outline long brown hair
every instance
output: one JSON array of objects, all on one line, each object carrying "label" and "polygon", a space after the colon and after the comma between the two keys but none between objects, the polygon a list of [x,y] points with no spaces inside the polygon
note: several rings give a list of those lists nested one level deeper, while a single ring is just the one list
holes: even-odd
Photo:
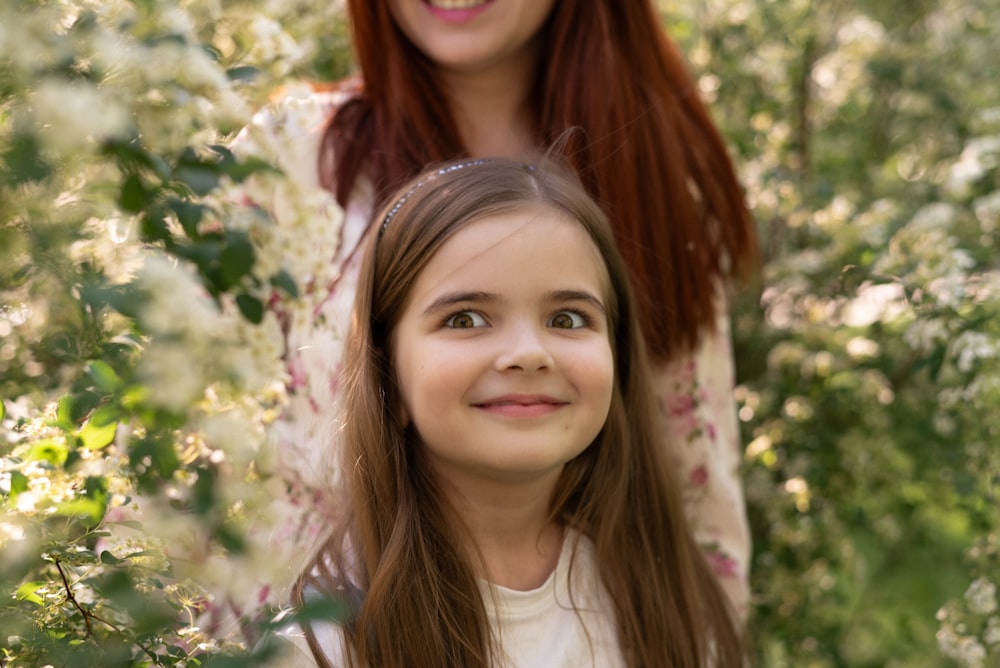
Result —
[{"label": "long brown hair", "polygon": [[[590,194],[606,209],[640,301],[640,321],[653,357],[663,360],[696,344],[703,329],[714,327],[719,290],[731,276],[748,276],[757,259],[756,230],[723,140],[704,105],[680,52],[661,29],[661,20],[650,0],[559,0],[541,30],[542,55],[530,99],[538,147],[548,147],[571,128],[581,129],[562,145],[562,156],[577,172]],[[390,16],[387,1],[348,0],[355,52],[363,83],[354,99],[340,107],[327,126],[320,154],[320,181],[345,204],[358,177],[364,173],[373,179],[379,200],[429,164],[452,159],[466,154],[445,92],[430,61],[405,38]]]},{"label": "long brown hair", "polygon": [[[627,272],[603,212],[571,175],[550,166],[538,169],[507,160],[492,160],[428,173],[417,186],[402,190],[375,221],[362,267],[346,361],[343,448],[348,517],[333,534],[299,583],[300,596],[313,588],[334,596],[346,591],[361,591],[363,600],[343,629],[351,664],[368,667],[437,666],[488,667],[496,649],[477,583],[475,563],[469,561],[450,507],[423,455],[417,436],[401,417],[389,341],[412,287],[426,263],[454,233],[482,218],[540,204],[581,223],[600,253],[610,277],[610,294],[606,297],[609,331],[615,362],[615,384],[607,421],[595,441],[564,468],[553,492],[551,518],[577,529],[594,543],[599,574],[614,603],[618,639],[629,666],[692,668],[742,666],[741,640],[729,604],[696,543],[686,521],[675,481],[670,478],[662,447],[655,437],[654,410],[645,352]],[[328,665],[310,629],[306,632],[320,665]],[[381,221],[389,210],[394,212],[384,230]]]}]

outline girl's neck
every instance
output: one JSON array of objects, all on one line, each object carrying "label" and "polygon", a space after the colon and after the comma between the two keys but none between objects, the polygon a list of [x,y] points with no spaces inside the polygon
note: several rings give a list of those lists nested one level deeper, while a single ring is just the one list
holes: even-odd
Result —
[{"label": "girl's neck", "polygon": [[534,76],[536,56],[527,54],[521,58],[503,62],[489,69],[472,72],[447,71],[441,73],[444,86],[450,96],[456,123],[466,149],[475,157],[503,157],[522,160],[533,158],[538,150],[534,137],[529,96]]},{"label": "girl's neck", "polygon": [[474,564],[481,563],[484,570],[479,576],[494,584],[517,590],[530,590],[542,585],[554,569],[561,553],[564,527],[550,518],[551,485],[545,484],[543,489],[519,488],[501,489],[480,485],[451,487],[449,497],[461,523],[462,532],[470,538],[469,552]]}]

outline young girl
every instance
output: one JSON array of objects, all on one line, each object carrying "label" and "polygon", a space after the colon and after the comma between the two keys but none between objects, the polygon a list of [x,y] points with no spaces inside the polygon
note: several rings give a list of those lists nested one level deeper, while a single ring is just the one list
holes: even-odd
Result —
[{"label": "young girl", "polygon": [[394,196],[373,224],[361,270],[346,358],[342,469],[347,489],[342,520],[298,585],[300,600],[321,594],[351,601],[352,613],[341,625],[320,622],[305,630],[317,666],[595,667],[690,667],[743,665],[739,634],[727,600],[692,536],[656,430],[647,361],[627,274],[604,214],[576,181],[559,170],[497,159],[454,162],[429,172]]},{"label": "young girl", "polygon": [[[284,225],[298,220],[292,244],[303,249],[301,266],[321,265],[298,285],[306,304],[296,308],[274,307],[285,328],[290,401],[275,430],[285,465],[301,476],[302,509],[312,509],[332,473],[323,460],[339,421],[341,342],[348,326],[357,276],[358,241],[377,220],[375,211],[401,185],[429,165],[458,158],[504,156],[525,161],[544,151],[569,128],[578,129],[561,153],[609,216],[618,246],[627,261],[648,346],[658,411],[656,434],[680,477],[687,516],[715,571],[741,614],[747,611],[750,543],[738,470],[742,451],[732,391],[734,380],[726,311],[726,288],[755,258],[755,232],[726,148],[706,110],[681,55],[662,30],[660,14],[653,0],[467,0],[461,3],[432,0],[346,0],[358,75],[335,85],[331,91],[297,93],[259,116],[240,139],[238,151],[259,153],[282,168],[291,182],[276,192],[252,190],[247,195]],[[312,205],[302,214],[289,204],[293,189]],[[309,537],[297,540],[302,554],[309,554]]]}]

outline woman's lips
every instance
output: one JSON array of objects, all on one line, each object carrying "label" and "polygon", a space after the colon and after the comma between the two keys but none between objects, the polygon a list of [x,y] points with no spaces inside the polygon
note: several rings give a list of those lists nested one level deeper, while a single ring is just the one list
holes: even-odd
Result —
[{"label": "woman's lips", "polygon": [[423,0],[429,11],[436,18],[448,23],[463,23],[472,19],[483,13],[494,0]]}]

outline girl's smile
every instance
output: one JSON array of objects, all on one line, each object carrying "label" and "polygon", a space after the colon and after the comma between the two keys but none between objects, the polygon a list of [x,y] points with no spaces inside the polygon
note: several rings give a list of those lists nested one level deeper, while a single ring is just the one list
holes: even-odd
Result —
[{"label": "girl's smile", "polygon": [[547,395],[537,395],[512,394],[497,397],[481,402],[472,404],[477,408],[494,415],[511,418],[531,418],[549,414],[570,403]]}]

